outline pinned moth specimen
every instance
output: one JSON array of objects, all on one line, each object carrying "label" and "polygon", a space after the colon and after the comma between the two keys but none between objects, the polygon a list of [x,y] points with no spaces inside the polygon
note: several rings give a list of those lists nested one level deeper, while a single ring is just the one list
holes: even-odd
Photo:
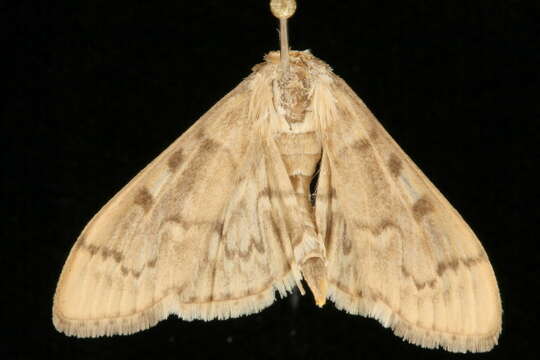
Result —
[{"label": "pinned moth specimen", "polygon": [[[53,304],[53,322],[57,329],[69,335],[88,337],[132,333],[149,328],[172,313],[183,319],[224,319],[258,312],[274,302],[276,291],[283,297],[297,286],[304,295],[303,279],[320,307],[329,299],[341,310],[377,319],[407,341],[426,347],[439,347],[456,352],[490,350],[496,343],[501,330],[501,302],[494,273],[482,245],[459,214],[394,141],[350,87],[323,62],[307,51],[289,51],[287,37],[287,20],[297,8],[293,0],[271,0],[271,10],[280,20],[281,51],[270,52],[252,73],[146,167],[95,215],[73,246],[60,277]],[[310,185],[317,170],[318,176],[313,202]]]}]

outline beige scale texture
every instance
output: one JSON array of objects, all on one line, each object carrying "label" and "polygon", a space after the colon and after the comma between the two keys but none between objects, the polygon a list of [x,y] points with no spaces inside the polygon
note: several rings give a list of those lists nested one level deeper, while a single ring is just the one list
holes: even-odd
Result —
[{"label": "beige scale texture", "polygon": [[[273,303],[276,291],[283,297],[306,281],[320,307],[328,299],[347,312],[375,318],[408,341],[426,347],[439,347],[456,352],[489,350],[496,344],[501,328],[501,304],[495,276],[484,249],[464,220],[392,139],[354,92],[326,64],[306,51],[289,53],[290,68],[284,74],[278,52],[270,52],[252,73],[143,170],[99,211],[85,228],[70,253],[59,280],[53,307],[53,322],[57,329],[67,334],[82,337],[132,333],[148,328],[173,313],[183,319],[223,319],[257,312]],[[317,171],[319,176],[313,200],[308,187]]]}]

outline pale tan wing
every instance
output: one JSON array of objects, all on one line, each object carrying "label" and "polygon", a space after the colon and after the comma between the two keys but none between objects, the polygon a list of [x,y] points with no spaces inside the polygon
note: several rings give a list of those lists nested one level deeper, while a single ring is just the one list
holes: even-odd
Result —
[{"label": "pale tan wing", "polygon": [[501,328],[501,303],[495,276],[484,249],[472,231],[456,211],[381,126],[364,104],[342,79],[332,74],[328,86],[314,94],[314,104],[325,103],[325,107],[314,107],[321,122],[323,150],[318,193],[331,195],[317,199],[316,214],[319,231],[325,237],[328,257],[329,297],[340,308],[352,313],[376,318],[386,327],[390,326],[396,334],[415,344],[427,347],[442,347],[453,352],[476,351],[487,351],[496,344]]},{"label": "pale tan wing", "polygon": [[250,106],[258,97],[257,91],[264,87],[252,83],[258,79],[253,74],[216,105],[107,203],[86,227],[72,249],[62,272],[54,299],[53,321],[57,329],[67,334],[83,337],[132,333],[149,327],[173,313],[184,319],[200,319],[227,318],[255,312],[273,303],[276,289],[283,295],[302,279],[294,265],[291,243],[298,229],[294,221],[293,206],[287,206],[288,200],[280,196],[282,181],[271,181],[286,173],[281,163],[274,165],[276,155],[261,134],[257,118],[250,115]]}]

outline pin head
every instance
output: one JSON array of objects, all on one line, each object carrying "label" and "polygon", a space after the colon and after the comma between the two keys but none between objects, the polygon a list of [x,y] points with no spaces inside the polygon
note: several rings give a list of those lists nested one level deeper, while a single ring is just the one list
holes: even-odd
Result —
[{"label": "pin head", "polygon": [[274,16],[281,19],[287,19],[292,16],[295,12],[296,8],[296,0],[271,0],[270,5],[271,10]]}]

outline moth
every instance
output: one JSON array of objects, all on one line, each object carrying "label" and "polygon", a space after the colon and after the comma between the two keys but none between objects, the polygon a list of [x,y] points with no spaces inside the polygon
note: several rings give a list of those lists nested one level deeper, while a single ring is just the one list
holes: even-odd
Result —
[{"label": "moth", "polygon": [[[225,319],[258,312],[273,303],[277,293],[283,298],[296,287],[304,294],[304,280],[319,307],[330,299],[338,309],[376,319],[409,342],[430,348],[441,347],[452,352],[487,351],[495,345],[501,330],[501,301],[494,273],[482,245],[459,214],[394,141],[350,87],[323,62],[307,51],[289,51],[286,22],[296,9],[294,0],[271,0],[272,11],[280,20],[281,50],[270,52],[251,74],[145,168],[99,211],[84,229],[69,254],[58,283],[53,306],[53,322],[56,328],[69,336],[92,337],[132,333],[149,328],[172,313],[185,320]],[[312,195],[309,188],[317,171],[316,193]]]}]

